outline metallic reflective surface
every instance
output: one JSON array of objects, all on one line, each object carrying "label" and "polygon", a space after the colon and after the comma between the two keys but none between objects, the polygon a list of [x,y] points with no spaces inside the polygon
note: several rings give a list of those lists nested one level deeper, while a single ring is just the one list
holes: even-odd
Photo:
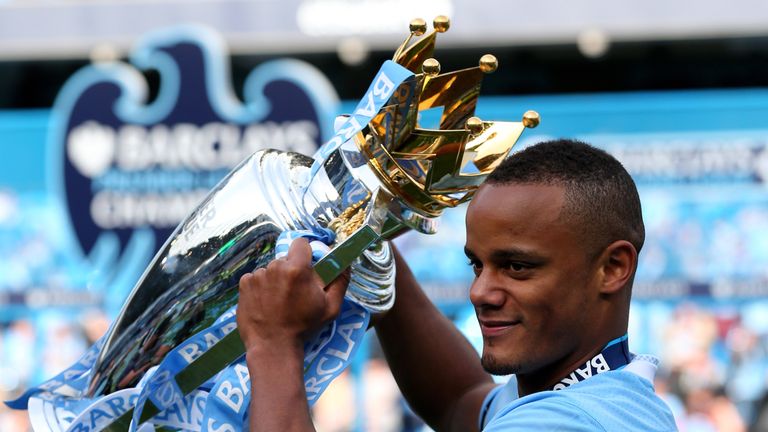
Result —
[{"label": "metallic reflective surface", "polygon": [[441,33],[445,32],[449,29],[450,25],[450,19],[443,15],[441,15],[434,18],[433,22],[433,26],[437,32]]},{"label": "metallic reflective surface", "polygon": [[540,115],[535,111],[529,110],[524,113],[523,120],[524,125],[529,128],[533,128],[537,126],[540,122]]},{"label": "metallic reflective surface", "polygon": [[492,73],[496,71],[498,67],[498,62],[495,56],[489,54],[485,54],[480,58],[479,63],[479,67],[481,71],[487,74]]},{"label": "metallic reflective surface", "polygon": [[[326,226],[353,202],[367,196],[362,211],[373,212],[370,206],[372,191],[356,178],[339,152],[333,154],[304,194],[304,186],[313,159],[299,154],[274,151],[257,152],[237,168],[215,188],[197,210],[183,222],[157,255],[134,289],[109,334],[95,366],[88,393],[92,395],[108,394],[120,389],[134,386],[147,370],[161,361],[165,354],[190,336],[211,325],[216,318],[237,302],[237,284],[242,275],[267,264],[273,259],[275,241],[282,231]],[[348,297],[374,312],[388,309],[393,302],[394,265],[388,244],[378,241],[354,261]],[[378,215],[378,237],[384,225],[401,229],[406,225],[385,207]],[[340,257],[341,261],[355,259],[362,252],[357,249],[352,257]],[[363,157],[348,150],[348,158]],[[434,231],[434,223],[423,226]],[[369,178],[372,187],[379,186]]]},{"label": "metallic reflective surface", "polygon": [[439,62],[435,58],[430,58],[425,60],[422,65],[422,69],[423,73],[430,77],[433,77],[438,75],[441,69]]}]

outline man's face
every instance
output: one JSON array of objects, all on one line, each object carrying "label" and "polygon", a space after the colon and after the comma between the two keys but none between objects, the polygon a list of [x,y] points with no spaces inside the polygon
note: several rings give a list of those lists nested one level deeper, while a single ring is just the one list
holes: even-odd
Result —
[{"label": "man's face", "polygon": [[504,185],[484,184],[469,205],[466,221],[467,236],[466,251],[476,275],[469,294],[482,329],[484,344],[482,362],[485,369],[494,374],[531,373],[546,367],[557,367],[575,361],[585,346],[592,344],[589,317],[598,299],[596,280],[596,266],[589,258],[577,227],[560,216],[565,200],[564,187],[529,184],[514,184]]}]

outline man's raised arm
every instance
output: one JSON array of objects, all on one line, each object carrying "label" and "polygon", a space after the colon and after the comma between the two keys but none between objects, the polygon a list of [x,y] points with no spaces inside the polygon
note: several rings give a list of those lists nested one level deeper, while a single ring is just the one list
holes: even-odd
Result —
[{"label": "man's raised arm", "polygon": [[482,369],[478,355],[466,339],[448,319],[440,313],[423,292],[400,254],[395,250],[397,270],[395,306],[376,321],[375,328],[392,372],[402,392],[413,409],[434,429],[440,431],[477,431],[479,410],[483,400],[494,384],[489,375]]},{"label": "man's raised arm", "polygon": [[240,280],[237,322],[241,337],[246,348],[246,359],[251,381],[250,431],[286,431],[297,432],[314,431],[307,401],[303,378],[304,340],[307,334],[338,315],[348,283],[348,272],[344,274],[325,287],[311,265],[311,248],[306,239],[301,238],[293,241],[286,257],[272,261],[268,266],[245,275]]}]

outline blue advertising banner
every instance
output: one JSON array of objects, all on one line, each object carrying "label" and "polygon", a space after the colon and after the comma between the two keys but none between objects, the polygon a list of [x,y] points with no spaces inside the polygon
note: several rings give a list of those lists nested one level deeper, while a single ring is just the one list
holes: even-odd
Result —
[{"label": "blue advertising banner", "polygon": [[[186,26],[148,34],[135,48],[128,64],[120,62],[97,63],[78,71],[63,87],[52,110],[48,147],[49,190],[60,201],[76,250],[103,274],[97,284],[125,293],[125,288],[133,284],[154,253],[182,220],[233,167],[258,149],[270,148],[311,154],[330,136],[337,97],[331,85],[321,73],[308,64],[293,60],[277,60],[263,64],[252,72],[243,85],[244,104],[237,99],[231,87],[226,49],[216,34],[202,27]],[[159,89],[155,98],[148,101],[148,86],[140,71],[153,69],[159,73]]]}]

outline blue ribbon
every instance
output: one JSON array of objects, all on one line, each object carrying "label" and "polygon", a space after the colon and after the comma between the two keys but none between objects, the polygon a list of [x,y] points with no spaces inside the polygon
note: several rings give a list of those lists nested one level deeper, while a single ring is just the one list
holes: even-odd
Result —
[{"label": "blue ribbon", "polygon": [[74,364],[53,378],[35,387],[29,389],[18,398],[11,401],[5,401],[5,404],[12,409],[23,410],[28,408],[28,402],[31,396],[43,392],[73,396],[83,391],[87,385],[88,381],[88,375],[98,356],[100,350],[103,344],[103,338],[101,338]]},{"label": "blue ribbon", "polygon": [[341,126],[337,128],[335,135],[321,147],[313,156],[315,160],[311,169],[310,180],[320,170],[324,161],[343,144],[363,129],[379,112],[390,100],[399,86],[414,74],[411,71],[388,59],[381,67],[373,81],[353,112]]},{"label": "blue ribbon", "polygon": [[117,391],[101,398],[97,401],[89,405],[77,415],[67,429],[68,432],[88,432],[100,430],[122,415],[135,405],[139,390],[135,388],[130,388]]},{"label": "blue ribbon", "polygon": [[151,375],[146,379],[146,383],[139,394],[134,410],[130,430],[132,432],[136,431],[139,425],[142,412],[147,400],[151,401],[161,413],[172,406],[183,401],[184,395],[175,379],[175,376],[222,338],[228,334],[236,328],[234,310],[230,309],[211,326],[189,338],[167,354]]}]

